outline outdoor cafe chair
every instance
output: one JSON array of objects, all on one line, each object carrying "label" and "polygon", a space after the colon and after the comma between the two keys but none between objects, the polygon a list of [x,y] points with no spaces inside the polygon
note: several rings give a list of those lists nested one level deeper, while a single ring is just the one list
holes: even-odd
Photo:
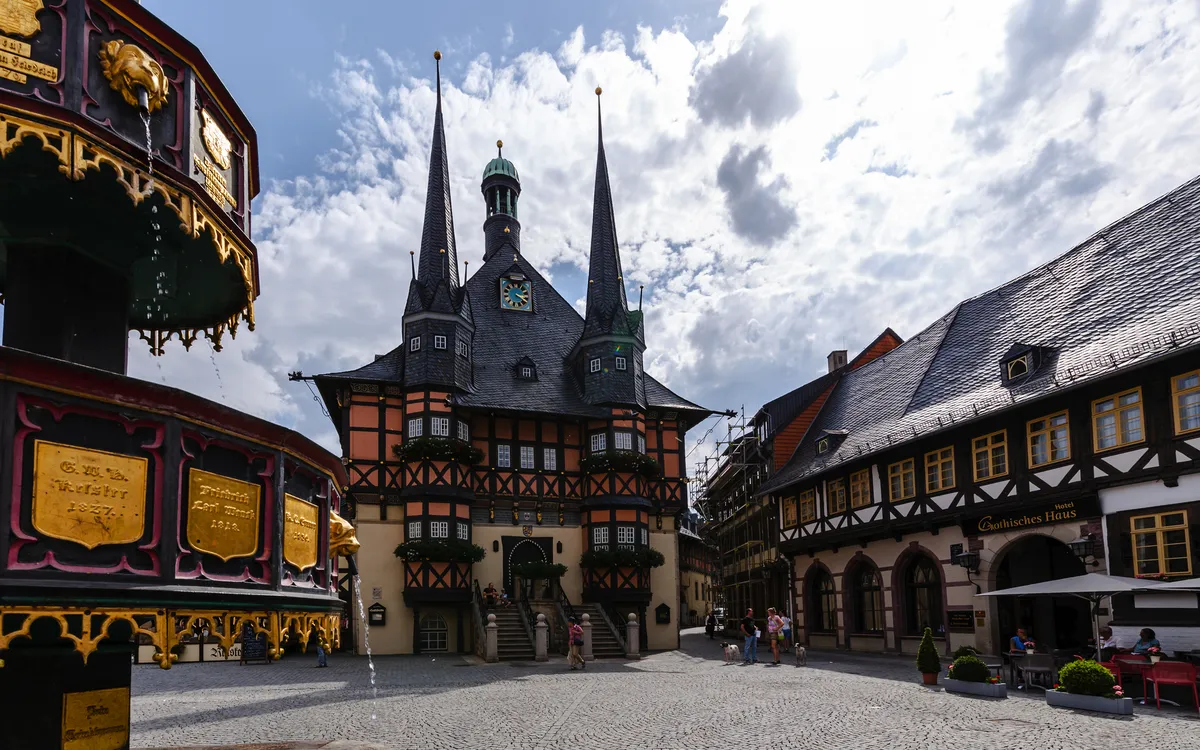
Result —
[{"label": "outdoor cafe chair", "polygon": [[1121,673],[1118,664],[1114,661],[1107,662],[1097,662],[1103,667],[1107,669],[1114,677],[1116,687],[1121,687]]},{"label": "outdoor cafe chair", "polygon": [[[1044,691],[1055,682],[1056,669],[1054,656],[1047,654],[1029,654],[1022,658],[1019,667],[1022,677],[1022,683],[1027,692],[1030,687],[1038,687]],[[1031,677],[1035,679],[1040,676],[1044,678],[1045,684],[1030,683]]]},{"label": "outdoor cafe chair", "polygon": [[1123,685],[1127,684],[1125,680],[1125,675],[1131,675],[1135,677],[1141,677],[1143,673],[1149,665],[1149,661],[1145,656],[1130,654],[1118,654],[1113,656],[1113,662],[1117,665],[1119,672],[1117,676],[1118,682]]},{"label": "outdoor cafe chair", "polygon": [[1197,690],[1197,668],[1192,664],[1181,662],[1161,661],[1143,672],[1143,695],[1148,695],[1146,691],[1146,682],[1152,682],[1155,687],[1156,708],[1161,709],[1161,700],[1159,694],[1159,685],[1173,685],[1190,686],[1193,692],[1194,703],[1200,712],[1200,694]]}]

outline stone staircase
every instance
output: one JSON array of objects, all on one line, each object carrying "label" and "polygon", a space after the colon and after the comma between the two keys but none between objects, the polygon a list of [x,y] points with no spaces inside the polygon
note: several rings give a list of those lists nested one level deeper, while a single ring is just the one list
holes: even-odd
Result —
[{"label": "stone staircase", "polygon": [[495,614],[498,627],[497,635],[498,643],[498,656],[501,661],[534,661],[535,657],[534,647],[522,622],[519,610],[515,605],[505,608],[498,608],[487,610],[484,615],[485,623],[487,614]]},{"label": "stone staircase", "polygon": [[574,613],[581,619],[583,614],[588,614],[592,625],[592,653],[595,658],[625,658],[625,647],[606,625],[599,605],[593,603],[573,604]]}]

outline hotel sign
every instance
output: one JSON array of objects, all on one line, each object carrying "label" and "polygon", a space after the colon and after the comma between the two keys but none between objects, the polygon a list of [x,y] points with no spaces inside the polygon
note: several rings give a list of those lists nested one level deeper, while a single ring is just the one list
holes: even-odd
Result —
[{"label": "hotel sign", "polygon": [[962,521],[962,530],[965,536],[973,536],[1020,531],[1025,529],[1061,523],[1074,523],[1101,516],[1098,499],[1094,494],[1083,497],[1039,504],[1033,504],[1004,512],[992,513]]}]

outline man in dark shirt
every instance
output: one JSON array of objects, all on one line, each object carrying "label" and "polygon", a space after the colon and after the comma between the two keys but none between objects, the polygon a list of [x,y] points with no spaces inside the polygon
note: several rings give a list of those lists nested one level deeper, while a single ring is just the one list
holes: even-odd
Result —
[{"label": "man in dark shirt", "polygon": [[745,638],[745,643],[743,651],[743,659],[745,664],[757,663],[757,643],[756,626],[753,616],[753,609],[748,609],[746,615],[741,621],[741,631]]}]

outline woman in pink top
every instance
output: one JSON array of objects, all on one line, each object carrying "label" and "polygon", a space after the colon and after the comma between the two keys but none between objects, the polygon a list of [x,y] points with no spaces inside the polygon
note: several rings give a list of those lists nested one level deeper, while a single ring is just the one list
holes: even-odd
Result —
[{"label": "woman in pink top", "polygon": [[583,643],[583,629],[576,621],[574,617],[569,617],[568,622],[569,651],[568,662],[571,670],[575,670],[577,665],[581,668],[586,669],[586,664],[581,654],[581,650]]}]

